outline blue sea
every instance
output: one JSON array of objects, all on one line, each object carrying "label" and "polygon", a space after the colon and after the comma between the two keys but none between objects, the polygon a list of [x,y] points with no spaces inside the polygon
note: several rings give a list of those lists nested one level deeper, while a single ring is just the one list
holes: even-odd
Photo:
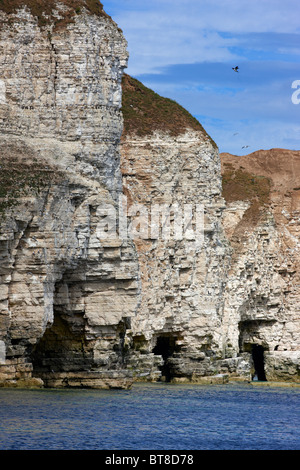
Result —
[{"label": "blue sea", "polygon": [[135,384],[131,390],[69,390],[47,389],[36,390],[0,389],[0,450],[166,450],[300,450],[300,387],[295,388],[247,384],[231,384],[212,386],[192,385],[157,384]]}]

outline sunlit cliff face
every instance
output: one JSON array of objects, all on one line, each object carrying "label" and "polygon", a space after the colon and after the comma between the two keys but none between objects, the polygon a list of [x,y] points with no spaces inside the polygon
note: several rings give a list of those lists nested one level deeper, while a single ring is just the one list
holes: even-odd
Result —
[{"label": "sunlit cliff face", "polygon": [[[261,369],[269,380],[298,380],[299,339],[298,242],[299,238],[298,153],[288,155],[290,164],[284,164],[280,151],[237,160],[231,156],[220,158],[216,145],[197,121],[177,103],[159,96],[123,72],[128,60],[127,44],[119,27],[94,2],[28,3],[28,8],[0,8],[2,26],[0,32],[0,221],[0,379],[1,383],[69,387],[126,388],[135,380],[163,380],[213,383],[230,379],[249,380]],[[171,225],[178,221],[175,209],[201,208],[203,217],[201,227],[192,219],[188,223],[197,239],[168,237],[151,233],[146,236],[121,238],[122,214],[128,209],[128,226],[134,226],[138,214],[132,211],[137,206],[149,215],[154,207],[163,208],[172,206],[169,219]]]}]

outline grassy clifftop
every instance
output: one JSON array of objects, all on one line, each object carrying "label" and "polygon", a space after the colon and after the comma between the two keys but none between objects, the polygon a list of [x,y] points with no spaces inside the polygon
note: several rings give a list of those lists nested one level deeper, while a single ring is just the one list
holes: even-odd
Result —
[{"label": "grassy clifftop", "polygon": [[[56,27],[62,27],[74,21],[75,16],[80,13],[83,7],[89,12],[94,15],[108,17],[108,15],[104,12],[102,3],[98,0],[0,0],[0,10],[4,11],[7,15],[14,13],[19,9],[25,6],[31,11],[32,15],[36,17],[40,26],[45,26],[49,23],[54,23]],[[59,9],[62,18],[58,20],[53,14],[53,10],[55,10],[59,4],[65,7],[63,10]]]},{"label": "grassy clifftop", "polygon": [[150,89],[145,86],[139,81],[124,73],[122,84],[123,94],[122,108],[124,120],[124,135],[134,134],[138,136],[143,136],[150,135],[155,131],[160,130],[174,136],[184,133],[186,129],[191,129],[202,132],[216,148],[216,145],[208,135],[196,118],[195,118],[186,110],[176,102],[170,99],[162,97]]}]

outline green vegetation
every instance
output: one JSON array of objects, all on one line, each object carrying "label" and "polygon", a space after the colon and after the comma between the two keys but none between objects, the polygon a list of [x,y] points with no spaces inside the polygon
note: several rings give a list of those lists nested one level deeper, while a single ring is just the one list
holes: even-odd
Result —
[{"label": "green vegetation", "polygon": [[[0,0],[0,10],[1,10],[8,14],[14,13],[20,8],[27,6],[30,10],[33,16],[37,17],[39,26],[42,27],[54,22],[55,28],[61,28],[74,21],[76,14],[79,14],[84,6],[91,14],[99,16],[104,16],[108,17],[108,15],[104,12],[102,3],[98,0],[24,0]],[[64,12],[64,18],[59,20],[53,16],[53,10],[56,6],[57,2],[63,4],[69,9]]]},{"label": "green vegetation", "polygon": [[144,86],[142,83],[126,74],[124,74],[122,84],[123,94],[122,109],[124,120],[124,135],[134,134],[140,136],[148,135],[157,130],[169,133],[174,136],[179,135],[189,128],[202,132],[212,143],[216,148],[216,145],[208,135],[197,119],[175,101],[167,98],[162,97],[150,89]]}]

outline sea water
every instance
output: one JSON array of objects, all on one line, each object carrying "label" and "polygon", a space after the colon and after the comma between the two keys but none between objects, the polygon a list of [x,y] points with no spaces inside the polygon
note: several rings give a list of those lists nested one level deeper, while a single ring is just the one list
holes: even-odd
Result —
[{"label": "sea water", "polygon": [[34,390],[0,389],[0,449],[9,450],[169,450],[300,450],[300,388],[294,388],[247,384],[206,386],[200,385],[157,384],[136,384],[129,390],[66,390],[50,389]]}]

